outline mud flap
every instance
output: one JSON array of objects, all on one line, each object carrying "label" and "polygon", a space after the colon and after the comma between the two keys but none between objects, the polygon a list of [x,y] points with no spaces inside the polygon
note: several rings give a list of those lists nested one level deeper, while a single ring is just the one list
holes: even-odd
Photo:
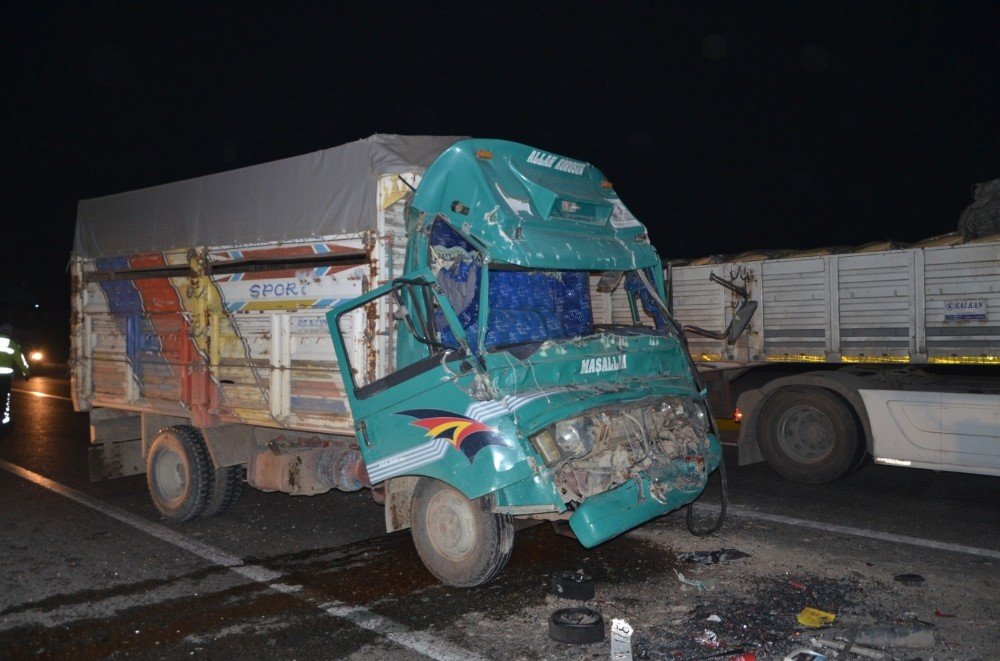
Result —
[{"label": "mud flap", "polygon": [[91,482],[144,473],[146,469],[140,439],[94,445],[88,448],[89,473]]}]

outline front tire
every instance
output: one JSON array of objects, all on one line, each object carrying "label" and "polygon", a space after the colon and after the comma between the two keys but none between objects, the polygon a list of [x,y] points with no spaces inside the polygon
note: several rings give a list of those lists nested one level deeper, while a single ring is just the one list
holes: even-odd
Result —
[{"label": "front tire", "polygon": [[445,483],[431,478],[421,478],[414,490],[411,506],[411,532],[417,552],[425,565],[444,584],[459,587],[471,587],[483,584],[495,578],[506,565],[513,550],[514,534],[512,518],[508,515],[498,514],[488,511],[488,501],[484,498],[471,501],[458,491]]},{"label": "front tire", "polygon": [[175,522],[184,522],[199,516],[205,509],[213,490],[215,472],[206,446],[198,430],[192,426],[180,425],[161,430],[152,441],[146,463],[148,488],[153,502],[159,511],[168,519]]},{"label": "front tire", "polygon": [[792,481],[816,484],[833,481],[847,474],[863,458],[865,450],[861,428],[855,413],[840,396],[825,388],[784,388],[773,394],[761,412],[758,429],[758,443],[765,460],[780,475]]}]

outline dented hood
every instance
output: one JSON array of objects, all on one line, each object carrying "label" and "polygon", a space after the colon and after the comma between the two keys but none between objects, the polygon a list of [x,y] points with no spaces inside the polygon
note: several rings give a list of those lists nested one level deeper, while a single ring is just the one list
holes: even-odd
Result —
[{"label": "dented hood", "polygon": [[484,421],[503,414],[512,414],[521,432],[529,434],[550,424],[605,405],[634,402],[670,395],[699,398],[699,393],[678,338],[659,334],[620,335],[608,332],[580,340],[544,343],[530,355],[519,361],[502,351],[486,355],[487,367],[502,398],[475,405],[469,416]]}]

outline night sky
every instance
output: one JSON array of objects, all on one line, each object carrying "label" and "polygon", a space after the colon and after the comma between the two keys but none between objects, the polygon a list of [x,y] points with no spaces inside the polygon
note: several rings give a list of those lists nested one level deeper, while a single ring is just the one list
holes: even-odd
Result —
[{"label": "night sky", "polygon": [[808,248],[887,239],[911,241],[955,230],[973,184],[1000,176],[1000,2],[731,3],[454,3],[319,3],[54,3],[34,1],[0,3],[0,164],[0,226],[3,232],[0,298],[29,294],[62,326],[68,313],[68,263],[77,201],[314,151],[378,133],[469,135],[510,139],[591,163],[603,170],[666,258],[737,252],[753,248]]}]

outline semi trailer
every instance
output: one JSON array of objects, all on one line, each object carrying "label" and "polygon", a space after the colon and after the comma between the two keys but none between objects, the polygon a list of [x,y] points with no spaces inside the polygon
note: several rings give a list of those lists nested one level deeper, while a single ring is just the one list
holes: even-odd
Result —
[{"label": "semi trailer", "polygon": [[[711,392],[714,411],[737,430],[740,464],[764,461],[789,480],[824,483],[842,477],[871,457],[879,464],[1000,476],[1000,234],[966,240],[956,232],[905,247],[885,242],[852,250],[834,249],[793,252],[753,251],[727,258],[719,257],[668,264],[666,275],[671,310],[684,330],[691,352]],[[736,332],[719,332],[727,324]]]}]

